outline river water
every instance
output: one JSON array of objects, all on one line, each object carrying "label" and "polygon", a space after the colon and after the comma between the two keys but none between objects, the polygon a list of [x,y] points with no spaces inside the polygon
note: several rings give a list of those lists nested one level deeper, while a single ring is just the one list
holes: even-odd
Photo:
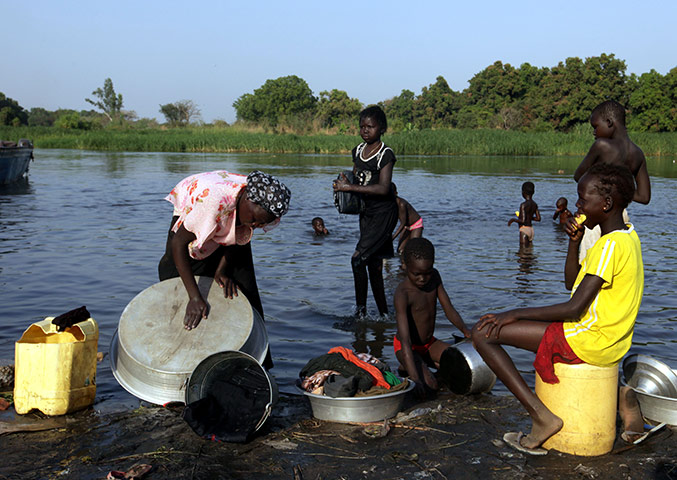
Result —
[{"label": "river water", "polygon": [[[13,362],[14,343],[30,324],[85,304],[100,326],[99,351],[107,352],[122,311],[134,296],[157,281],[157,263],[164,249],[172,205],[162,199],[179,180],[196,172],[222,169],[245,174],[256,168],[279,177],[293,192],[291,207],[278,228],[268,233],[255,233],[252,245],[275,368],[271,371],[282,391],[291,391],[299,370],[308,360],[339,344],[380,357],[396,367],[391,341],[396,331],[395,321],[372,320],[356,323],[351,319],[354,297],[350,258],[358,237],[357,216],[339,215],[333,205],[331,183],[339,171],[350,167],[349,156],[327,155],[120,153],[37,149],[27,182],[0,188],[0,365]],[[400,157],[392,175],[399,191],[423,216],[426,236],[436,245],[436,264],[453,304],[470,327],[484,313],[522,306],[546,305],[567,300],[562,271],[568,238],[551,219],[557,197],[568,197],[570,210],[575,211],[576,189],[572,174],[580,159],[555,157],[416,157]],[[677,257],[675,252],[676,224],[672,208],[677,204],[677,166],[672,159],[648,159],[653,195],[650,206],[634,204],[627,209],[642,241],[645,270],[645,291],[630,352],[652,355],[677,369]],[[517,228],[506,224],[521,202],[521,183],[531,179],[542,217],[532,247],[520,251]],[[137,400],[117,384],[106,359],[98,368],[97,406],[104,409],[139,405]],[[402,279],[397,258],[385,264],[385,283],[392,310],[392,293]],[[533,354],[512,350],[519,368],[533,384]],[[456,330],[438,309],[436,337],[450,341]],[[331,233],[327,238],[313,238],[310,220],[321,215]],[[370,291],[367,309],[376,318],[376,308]],[[499,383],[494,390],[498,395],[507,391]]]}]

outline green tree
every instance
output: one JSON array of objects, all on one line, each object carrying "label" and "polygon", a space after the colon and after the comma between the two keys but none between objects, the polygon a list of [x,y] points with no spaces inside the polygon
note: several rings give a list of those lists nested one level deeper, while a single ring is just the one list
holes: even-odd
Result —
[{"label": "green tree", "polygon": [[576,125],[588,122],[592,109],[601,102],[610,99],[615,100],[622,104],[627,104],[628,93],[625,61],[617,59],[613,54],[602,54],[598,57],[589,57],[584,61],[577,57],[567,58],[564,64],[560,62],[543,81],[542,93],[544,98],[543,112],[546,118],[559,130],[568,130]]},{"label": "green tree", "polygon": [[169,103],[164,105],[160,105],[160,112],[165,116],[167,123],[173,126],[186,126],[194,119],[198,118],[200,115],[200,110],[194,102],[190,100],[182,100],[173,103]]},{"label": "green tree", "polygon": [[122,94],[116,94],[112,80],[109,78],[105,79],[103,88],[98,88],[91,94],[99,99],[98,100],[84,99],[89,103],[100,109],[110,121],[119,118],[123,104],[123,98]]},{"label": "green tree", "polygon": [[350,124],[355,122],[363,106],[359,100],[348,96],[347,92],[341,90],[334,89],[327,91],[320,92],[316,110],[316,117],[322,126],[330,128]]},{"label": "green tree", "polygon": [[53,126],[57,116],[55,112],[49,111],[43,108],[39,107],[35,107],[29,110],[28,117],[28,126],[43,126],[48,127]]},{"label": "green tree", "polygon": [[[628,120],[628,128],[632,130],[661,132],[662,131],[676,131],[675,119],[677,94],[675,92],[676,85],[670,85],[670,76],[664,76],[652,69],[648,73],[644,73],[637,79],[636,86],[629,99],[628,106],[631,113]],[[672,70],[673,78],[677,75],[677,67]]]},{"label": "green tree", "polygon": [[61,114],[56,120],[54,126],[65,129],[74,129],[89,130],[91,127],[91,123],[82,119],[79,113],[75,111],[69,111]]},{"label": "green tree", "polygon": [[422,128],[449,127],[453,125],[452,119],[454,114],[462,107],[462,99],[461,94],[452,90],[449,86],[446,80],[442,76],[438,76],[435,83],[427,87],[423,87],[421,94],[416,98],[414,105],[414,113],[415,123],[417,127]]},{"label": "green tree", "polygon": [[303,114],[314,113],[317,101],[307,83],[302,79],[294,75],[268,80],[252,94],[244,94],[233,103],[238,119],[255,122],[266,122],[270,125],[275,126],[283,119],[287,117],[299,116]]},{"label": "green tree", "polygon": [[19,103],[11,98],[6,97],[4,93],[0,92],[0,125],[8,125],[15,126],[26,125],[28,114],[19,104]]},{"label": "green tree", "polygon": [[383,102],[383,107],[388,119],[389,127],[396,131],[413,127],[415,119],[415,94],[412,90],[403,89],[399,95]]}]

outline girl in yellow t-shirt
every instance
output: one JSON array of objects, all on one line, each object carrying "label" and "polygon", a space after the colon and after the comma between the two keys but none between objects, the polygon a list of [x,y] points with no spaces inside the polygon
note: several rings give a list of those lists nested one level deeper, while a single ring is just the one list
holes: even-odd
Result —
[{"label": "girl in yellow t-shirt", "polygon": [[[548,452],[539,446],[562,428],[562,420],[550,411],[526,384],[502,345],[509,345],[537,352],[535,367],[542,379],[554,384],[558,381],[552,368],[552,362],[581,363],[585,362],[601,366],[612,365],[620,361],[630,347],[635,320],[643,292],[643,268],[640,243],[633,226],[623,222],[622,212],[633,198],[635,188],[634,179],[630,170],[623,166],[596,163],[578,182],[577,214],[566,222],[565,229],[570,238],[564,270],[566,288],[572,290],[570,298],[564,303],[541,307],[521,308],[499,313],[490,313],[482,316],[473,329],[472,338],[476,349],[497,376],[525,407],[532,420],[532,431],[526,436],[510,433],[503,438],[513,447],[530,454],[543,454]],[[578,261],[578,249],[582,236],[583,225],[592,228],[599,224],[603,235],[590,251],[582,265]]]}]

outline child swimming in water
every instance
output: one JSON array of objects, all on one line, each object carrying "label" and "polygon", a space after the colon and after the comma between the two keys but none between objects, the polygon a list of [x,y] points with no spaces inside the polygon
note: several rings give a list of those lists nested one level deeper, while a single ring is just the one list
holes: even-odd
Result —
[{"label": "child swimming in water", "polygon": [[556,210],[553,216],[553,220],[557,220],[559,217],[559,223],[562,225],[566,223],[568,219],[573,215],[568,209],[568,200],[564,197],[560,197],[556,202]]},{"label": "child swimming in water", "polygon": [[320,217],[314,217],[311,222],[311,223],[315,236],[322,236],[329,235],[329,230],[325,227],[324,220]]}]

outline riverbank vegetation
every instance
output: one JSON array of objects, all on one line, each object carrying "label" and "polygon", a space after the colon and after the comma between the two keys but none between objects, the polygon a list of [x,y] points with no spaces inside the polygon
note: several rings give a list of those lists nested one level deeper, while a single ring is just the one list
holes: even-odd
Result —
[{"label": "riverbank vegetation", "polygon": [[[584,155],[593,140],[588,120],[593,107],[607,99],[617,100],[626,107],[628,128],[634,141],[650,156],[677,155],[677,66],[664,75],[653,70],[639,75],[626,73],[625,61],[604,53],[599,56],[586,58],[571,57],[553,67],[535,67],[525,63],[516,68],[498,61],[471,77],[467,88],[459,92],[452,90],[441,75],[418,94],[404,89],[400,95],[379,102],[388,117],[389,127],[385,140],[398,154],[443,155]],[[38,107],[27,110],[0,92],[0,138],[15,141],[20,138],[32,139],[38,148],[70,148],[102,150],[205,152],[346,153],[360,140],[356,137],[359,112],[366,105],[341,90],[322,91],[316,97],[304,79],[292,75],[267,81],[251,93],[245,93],[233,102],[238,119],[232,126],[222,120],[204,123],[197,105],[189,99],[160,105],[159,111],[167,120],[163,125],[153,118],[138,118],[133,110],[123,110],[123,94],[116,92],[110,77],[85,100],[99,110],[48,110]]]},{"label": "riverbank vegetation", "polygon": [[[0,127],[0,138],[17,141],[20,137],[31,139],[37,148],[53,148],[118,151],[203,152],[245,152],[323,154],[346,154],[360,141],[359,137],[349,133],[300,135],[291,133],[271,133],[242,129],[237,126],[216,127],[212,126],[163,129],[129,129],[71,130],[54,127]],[[561,155],[585,155],[593,140],[590,129],[581,127],[568,132],[527,132],[492,129],[428,129],[388,133],[382,138],[399,155]],[[677,132],[663,133],[637,132],[630,135],[648,156],[677,156]]]}]

